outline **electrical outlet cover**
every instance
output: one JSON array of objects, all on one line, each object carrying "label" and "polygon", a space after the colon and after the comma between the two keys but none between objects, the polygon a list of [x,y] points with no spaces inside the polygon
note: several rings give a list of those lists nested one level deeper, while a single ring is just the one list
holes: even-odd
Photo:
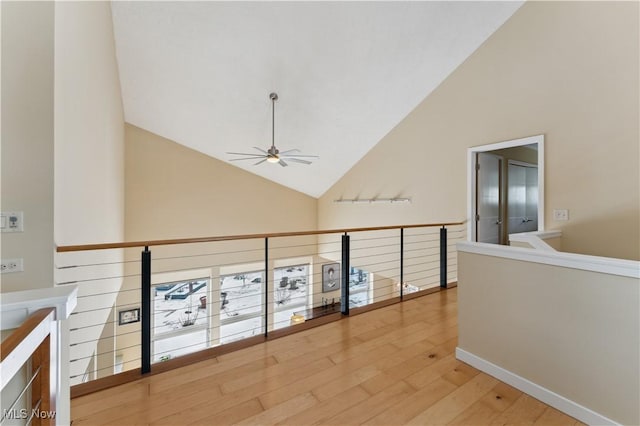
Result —
[{"label": "electrical outlet cover", "polygon": [[23,272],[24,268],[23,267],[23,261],[22,257],[17,259],[2,259],[0,266],[0,273],[4,274],[8,273]]},{"label": "electrical outlet cover", "polygon": [[557,221],[565,221],[569,220],[569,211],[566,209],[554,209],[553,214],[554,220]]}]

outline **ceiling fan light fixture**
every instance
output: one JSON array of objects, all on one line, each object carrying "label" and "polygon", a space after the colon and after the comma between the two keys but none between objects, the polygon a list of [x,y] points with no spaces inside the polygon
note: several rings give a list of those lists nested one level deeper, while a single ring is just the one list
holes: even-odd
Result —
[{"label": "ceiling fan light fixture", "polygon": [[259,160],[253,165],[259,165],[266,161],[274,164],[278,164],[283,167],[288,167],[288,161],[308,165],[313,163],[308,159],[313,158],[319,158],[315,155],[306,155],[298,154],[299,150],[297,149],[291,149],[280,152],[275,145],[275,101],[278,100],[278,96],[274,91],[269,95],[272,105],[272,142],[270,147],[266,150],[254,146],[253,148],[261,154],[234,152],[227,152],[227,154],[244,156],[241,158],[234,158],[228,161]]}]

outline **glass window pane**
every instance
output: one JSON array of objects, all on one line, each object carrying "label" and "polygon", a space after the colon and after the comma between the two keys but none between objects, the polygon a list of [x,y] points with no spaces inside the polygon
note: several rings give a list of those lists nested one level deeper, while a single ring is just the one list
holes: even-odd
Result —
[{"label": "glass window pane", "polygon": [[308,298],[308,265],[298,265],[279,268],[274,268],[274,305],[276,311],[283,310],[288,310],[292,307],[306,306]]},{"label": "glass window pane", "polygon": [[369,273],[361,269],[355,268],[352,267],[350,273],[349,280],[349,284],[350,294],[358,291],[367,290],[369,286],[369,281],[368,279]]},{"label": "glass window pane", "polygon": [[178,356],[204,349],[208,344],[209,314],[209,307],[207,303],[208,279],[194,280],[159,284],[152,287],[152,326],[153,362],[163,361]]},{"label": "glass window pane", "polygon": [[220,340],[221,344],[224,344],[262,334],[263,332],[263,318],[260,316],[254,316],[254,317],[239,321],[230,322],[221,326],[220,333]]},{"label": "glass window pane", "polygon": [[254,314],[258,315],[262,312],[263,300],[263,291],[264,285],[262,272],[251,272],[234,275],[225,276],[221,277],[221,283],[220,287],[221,295],[221,321],[238,316]]}]

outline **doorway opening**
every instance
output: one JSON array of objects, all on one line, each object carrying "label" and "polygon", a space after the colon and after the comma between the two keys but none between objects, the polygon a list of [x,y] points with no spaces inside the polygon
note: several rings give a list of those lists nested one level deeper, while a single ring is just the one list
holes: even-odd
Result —
[{"label": "doorway opening", "polygon": [[507,245],[509,241],[508,235],[521,232],[540,231],[544,230],[544,135],[530,137],[469,148],[468,153],[468,240],[472,241]]}]

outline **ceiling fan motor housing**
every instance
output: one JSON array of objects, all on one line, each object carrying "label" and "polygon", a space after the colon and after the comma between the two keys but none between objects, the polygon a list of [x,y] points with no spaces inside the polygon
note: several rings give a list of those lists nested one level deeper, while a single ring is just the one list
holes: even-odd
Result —
[{"label": "ceiling fan motor housing", "polygon": [[253,147],[262,154],[260,154],[233,152],[228,152],[229,154],[245,156],[244,158],[231,159],[230,161],[249,160],[260,160],[254,165],[258,165],[266,161],[272,163],[277,163],[284,167],[288,166],[287,161],[309,165],[312,162],[308,160],[300,157],[317,158],[315,155],[307,155],[297,154],[298,149],[291,149],[282,152],[282,157],[280,156],[280,152],[275,146],[275,101],[278,100],[278,96],[274,91],[268,96],[272,102],[272,144],[267,150],[257,147]]}]

